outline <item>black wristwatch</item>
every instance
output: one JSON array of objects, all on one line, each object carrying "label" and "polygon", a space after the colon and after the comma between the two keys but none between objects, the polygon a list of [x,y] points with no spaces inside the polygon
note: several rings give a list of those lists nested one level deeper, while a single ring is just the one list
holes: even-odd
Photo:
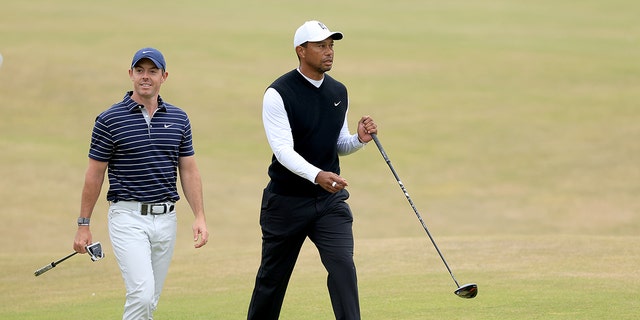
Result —
[{"label": "black wristwatch", "polygon": [[90,218],[79,217],[77,220],[78,227],[79,226],[89,226],[90,224]]}]

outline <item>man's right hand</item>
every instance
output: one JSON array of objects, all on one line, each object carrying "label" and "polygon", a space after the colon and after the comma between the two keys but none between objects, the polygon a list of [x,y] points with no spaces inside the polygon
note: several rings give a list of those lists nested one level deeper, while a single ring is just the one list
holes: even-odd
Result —
[{"label": "man's right hand", "polygon": [[78,226],[78,228],[74,241],[73,249],[77,252],[82,254],[86,253],[86,246],[92,243],[92,235],[89,226]]},{"label": "man's right hand", "polygon": [[347,181],[343,178],[336,174],[332,172],[324,171],[320,171],[316,177],[316,181],[315,182],[328,192],[334,193],[343,189],[348,185]]}]

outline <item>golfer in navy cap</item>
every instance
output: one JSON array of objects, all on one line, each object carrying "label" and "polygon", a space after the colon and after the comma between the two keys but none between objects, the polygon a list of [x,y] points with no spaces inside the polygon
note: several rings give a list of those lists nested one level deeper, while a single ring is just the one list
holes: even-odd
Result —
[{"label": "golfer in navy cap", "polygon": [[201,179],[194,155],[191,126],[188,116],[183,110],[163,100],[159,95],[160,87],[167,80],[166,62],[161,52],[153,48],[143,48],[135,53],[128,73],[133,85],[133,90],[126,93],[122,100],[97,116],[92,133],[89,154],[89,161],[82,193],[78,227],[74,242],[74,251],[85,253],[85,246],[92,243],[90,219],[101,190],[105,174],[108,170],[109,189],[105,199],[109,201],[108,222],[110,239],[126,288],[126,297],[123,320],[152,320],[164,284],[175,245],[177,225],[176,202],[180,199],[176,182],[179,174],[183,191],[195,217],[193,227],[194,247],[199,248],[206,244],[208,239],[203,202]]}]

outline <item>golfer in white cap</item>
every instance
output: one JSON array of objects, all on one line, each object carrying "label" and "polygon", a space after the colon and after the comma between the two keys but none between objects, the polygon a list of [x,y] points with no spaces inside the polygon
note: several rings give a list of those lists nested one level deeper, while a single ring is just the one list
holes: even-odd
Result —
[{"label": "golfer in white cap", "polygon": [[299,67],[283,75],[272,83],[265,92],[263,100],[263,121],[267,138],[273,153],[272,161],[268,169],[270,181],[263,192],[260,216],[260,223],[262,231],[262,256],[248,313],[248,320],[269,320],[278,319],[289,280],[304,241],[308,238],[316,245],[322,262],[328,273],[327,284],[331,301],[336,319],[360,320],[360,314],[356,270],[353,259],[354,242],[352,229],[353,215],[346,201],[349,197],[346,180],[340,176],[339,156],[350,154],[362,148],[377,131],[375,122],[368,116],[360,117],[357,126],[357,133],[351,134],[347,124],[348,99],[346,87],[325,73],[332,69],[334,54],[334,41],[342,39],[343,33],[332,32],[320,21],[307,21],[296,30],[293,43],[299,62]]}]

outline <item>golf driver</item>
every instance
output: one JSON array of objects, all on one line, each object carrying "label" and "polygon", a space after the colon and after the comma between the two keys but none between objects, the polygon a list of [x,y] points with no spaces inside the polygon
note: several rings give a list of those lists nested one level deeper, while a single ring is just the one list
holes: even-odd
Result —
[{"label": "golf driver", "polygon": [[478,291],[477,284],[473,283],[466,284],[462,286],[459,285],[449,266],[440,250],[436,244],[431,234],[422,218],[404,186],[389,159],[376,134],[371,134],[372,137],[375,143],[398,183],[413,210],[436,250],[456,285],[458,287],[454,292],[458,297],[470,299],[475,297]]},{"label": "golf driver", "polygon": [[[92,261],[96,261],[102,259],[104,256],[101,246],[100,242],[96,242],[92,244],[85,247]],[[55,267],[59,264],[77,254],[79,252],[74,252],[61,259],[53,262],[35,271],[34,274],[36,277],[50,270]]]}]

